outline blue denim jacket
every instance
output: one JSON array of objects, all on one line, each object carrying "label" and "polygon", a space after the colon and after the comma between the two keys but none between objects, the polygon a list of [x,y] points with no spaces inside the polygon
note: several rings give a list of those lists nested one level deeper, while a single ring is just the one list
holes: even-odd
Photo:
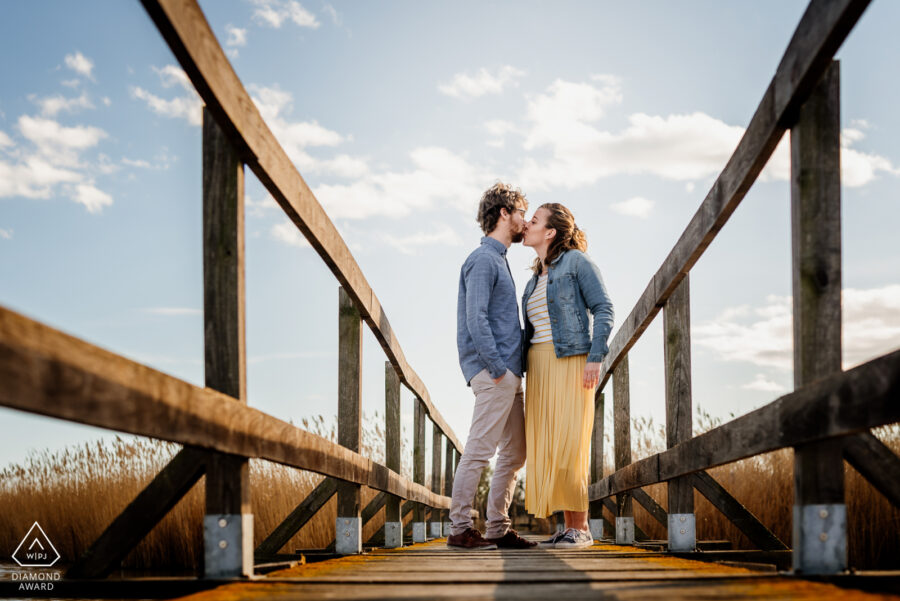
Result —
[{"label": "blue denim jacket", "polygon": [[507,247],[497,240],[486,236],[481,240],[481,246],[473,251],[465,261],[460,271],[457,318],[457,340],[460,364],[467,383],[483,369],[487,369],[492,378],[502,377],[508,368],[517,376],[522,377],[522,332],[519,317],[515,285],[506,258]]},{"label": "blue denim jacket", "polygon": [[[568,250],[559,255],[548,267],[547,299],[555,354],[559,358],[588,353],[587,362],[601,362],[608,352],[607,342],[612,329],[614,317],[613,306],[605,288],[599,269],[585,253],[577,250]],[[535,330],[526,316],[523,345],[525,358]],[[523,313],[539,279],[535,274],[526,286],[522,301]]]}]

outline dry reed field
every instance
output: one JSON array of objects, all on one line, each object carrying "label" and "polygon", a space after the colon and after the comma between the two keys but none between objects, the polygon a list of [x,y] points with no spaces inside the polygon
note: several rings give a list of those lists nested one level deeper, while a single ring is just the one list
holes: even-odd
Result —
[{"label": "dry reed field", "polygon": [[[790,548],[792,535],[793,477],[793,450],[788,448],[707,470],[710,474]],[[843,468],[848,516],[849,546],[849,565],[858,569],[897,569],[900,565],[900,509],[894,507],[857,472],[845,462]],[[751,549],[755,546],[696,490],[694,494],[698,540],[730,540],[735,548]],[[632,427],[633,459],[639,459],[662,451],[665,447],[665,429],[651,420],[635,419]],[[635,501],[634,505],[635,521],[651,539],[666,539],[666,530]],[[900,423],[874,430],[874,434],[895,452],[900,453]],[[722,420],[713,418],[707,413],[701,411],[693,429],[695,435],[719,426]],[[659,484],[644,488],[663,508],[667,508],[666,484]],[[610,464],[605,466],[605,474],[612,471]],[[612,519],[612,515],[604,509],[606,519]],[[611,450],[611,443],[607,438],[606,449]]]},{"label": "dry reed field", "polygon": [[[117,438],[111,443],[96,443],[32,455],[22,465],[10,465],[0,472],[0,557],[8,559],[34,521],[39,522],[61,555],[63,562],[70,562],[87,548],[118,514],[147,484],[179,449],[179,445],[148,439]],[[196,570],[203,559],[202,524],[204,510],[204,483],[202,478],[193,488],[125,559],[123,567],[137,569]],[[255,539],[257,545],[293,510],[322,479],[320,475],[264,461],[250,460],[251,492]],[[337,498],[333,498],[283,547],[283,552],[327,547],[334,538]],[[376,425],[364,430],[362,453],[381,463],[384,456],[382,427]],[[336,430],[321,417],[303,420],[301,427],[332,440],[336,440]],[[383,524],[383,510],[364,527],[363,540],[368,540]],[[410,477],[411,451],[404,445],[404,475]],[[363,486],[361,498],[364,507],[378,492]],[[382,424],[384,418],[377,416],[362,420],[366,424]]]},{"label": "dry reed field", "polygon": [[[7,466],[0,474],[0,554],[8,558],[34,520],[38,520],[61,554],[64,562],[69,562],[86,548],[177,451],[178,445],[144,439],[117,439],[111,445],[98,443],[32,455],[24,464]],[[710,473],[787,544],[791,545],[792,451],[784,450],[712,469]],[[851,565],[859,569],[896,568],[900,565],[900,513],[851,468],[845,466],[849,520]],[[201,480],[125,560],[123,567],[139,569],[196,570],[202,557],[203,484]],[[322,476],[267,462],[251,460],[251,492],[257,545],[318,483]],[[753,548],[749,541],[701,496],[695,493],[699,539],[728,539],[737,548]],[[282,550],[325,548],[334,537],[335,505],[334,498]],[[664,432],[650,420],[637,419],[633,424],[634,458],[640,458],[663,449]],[[383,457],[383,434],[378,417],[362,421],[370,426],[364,435],[363,452],[379,462]],[[636,523],[653,539],[665,539],[666,532],[635,502]],[[333,440],[335,432],[321,417],[302,422],[304,428]],[[900,452],[900,427],[894,426],[877,430],[876,434],[893,449]],[[383,525],[383,510],[363,530],[364,541]],[[654,485],[646,490],[666,508],[665,485]],[[698,432],[715,426],[718,422],[701,413]],[[404,447],[404,475],[410,477],[411,450]],[[376,493],[364,486],[361,500],[365,505]]]}]

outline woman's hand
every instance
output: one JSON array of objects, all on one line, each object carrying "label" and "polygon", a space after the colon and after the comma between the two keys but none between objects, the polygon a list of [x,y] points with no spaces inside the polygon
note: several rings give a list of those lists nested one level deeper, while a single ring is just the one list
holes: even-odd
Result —
[{"label": "woman's hand", "polygon": [[593,389],[598,385],[600,372],[602,363],[596,362],[586,362],[583,377],[583,384],[584,388]]}]

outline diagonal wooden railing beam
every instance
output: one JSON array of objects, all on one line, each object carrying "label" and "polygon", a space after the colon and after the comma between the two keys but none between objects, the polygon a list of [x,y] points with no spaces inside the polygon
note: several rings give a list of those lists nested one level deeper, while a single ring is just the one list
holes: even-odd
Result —
[{"label": "diagonal wooden railing beam", "polygon": [[763,407],[660,453],[635,462],[591,485],[589,495],[591,502],[610,496],[775,450],[818,440],[862,432],[872,428],[900,421],[900,350],[859,365],[851,370],[818,380]]},{"label": "diagonal wooden railing beam", "polygon": [[464,446],[432,403],[426,386],[408,363],[377,298],[343,239],[286,153],[277,141],[232,67],[200,8],[195,0],[142,0],[143,5],[221,129],[225,132],[244,161],[310,243],[352,299],[405,385],[421,400],[428,415],[461,453]]},{"label": "diagonal wooden railing beam", "polygon": [[843,441],[843,455],[846,461],[863,476],[896,507],[900,508],[900,457],[889,447],[870,432],[863,432],[854,436],[846,437]]},{"label": "diagonal wooden railing beam", "polygon": [[98,347],[4,308],[0,309],[0,406],[128,433],[156,438],[244,457],[264,459],[363,485],[429,506],[448,509],[450,500],[342,446],[243,404],[228,396],[208,388],[201,388]]},{"label": "diagonal wooden railing beam", "polygon": [[812,0],[805,12],[787,48],[772,80],[736,149],[699,208],[621,326],[610,344],[610,350],[601,368],[599,394],[618,364],[640,337],[683,279],[729,219],[767,162],[784,133],[794,123],[798,111],[830,63],[832,58],[869,3],[869,0]]}]

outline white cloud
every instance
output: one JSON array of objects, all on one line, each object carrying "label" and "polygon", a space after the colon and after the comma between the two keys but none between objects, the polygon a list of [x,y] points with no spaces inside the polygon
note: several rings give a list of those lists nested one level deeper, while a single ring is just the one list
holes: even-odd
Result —
[{"label": "white cloud", "polygon": [[743,389],[760,391],[765,392],[778,393],[787,391],[786,387],[766,378],[764,374],[756,374],[754,380],[741,386]]},{"label": "white cloud", "polygon": [[90,213],[95,213],[100,212],[104,206],[110,206],[114,202],[111,196],[95,187],[92,183],[84,183],[75,185],[75,191],[74,200],[79,203],[84,205]]},{"label": "white cloud", "polygon": [[879,288],[865,290],[845,289],[842,296],[844,312],[844,360],[845,366],[855,365],[900,346],[900,283]]},{"label": "white cloud", "polygon": [[453,229],[445,225],[435,231],[427,232],[421,232],[399,236],[395,236],[391,234],[384,234],[383,239],[391,246],[403,254],[414,255],[418,247],[429,245],[459,245],[463,242],[460,237]]},{"label": "white cloud", "polygon": [[270,233],[273,238],[288,245],[300,248],[310,248],[311,246],[307,240],[300,232],[295,224],[286,220],[281,223],[271,226]]},{"label": "white cloud", "polygon": [[485,68],[481,68],[473,77],[466,73],[457,73],[449,83],[439,84],[438,88],[443,94],[462,99],[472,99],[488,94],[500,94],[506,86],[517,86],[516,80],[524,76],[525,72],[508,65],[498,69],[494,75]]},{"label": "white cloud", "polygon": [[295,0],[253,0],[257,7],[252,17],[260,24],[276,28],[280,28],[284,22],[290,21],[301,27],[316,29],[321,25],[313,14],[306,10],[300,3]]},{"label": "white cloud", "polygon": [[620,214],[645,219],[649,216],[654,206],[654,201],[642,197],[636,196],[621,202],[611,204],[612,210]]},{"label": "white cloud", "polygon": [[88,78],[93,80],[92,72],[94,65],[92,61],[84,56],[81,52],[65,55],[65,63],[67,67]]},{"label": "white cloud", "polygon": [[251,215],[255,217],[261,217],[272,211],[280,211],[281,209],[273,197],[268,192],[264,192],[262,197],[258,200],[248,195],[244,199],[245,210]]},{"label": "white cloud", "polygon": [[342,18],[340,14],[331,4],[325,4],[322,9],[322,12],[329,16],[332,21],[334,25],[340,26],[342,23]]},{"label": "white cloud", "polygon": [[[19,146],[9,153],[15,162],[0,161],[0,197],[50,198],[55,195],[65,196],[83,205],[91,212],[98,212],[105,206],[112,204],[113,200],[110,195],[97,188],[89,172],[107,173],[109,165],[108,157],[100,153],[96,165],[85,164],[81,158],[81,153],[97,145],[107,134],[101,129],[89,126],[66,127],[49,118],[21,115],[16,126],[21,134],[30,145]],[[0,131],[0,147],[8,148],[17,146],[9,136]]]},{"label": "white cloud", "polygon": [[230,47],[242,47],[247,45],[247,29],[239,28],[229,24],[226,28],[227,37],[226,41],[226,45]]},{"label": "white cloud", "polygon": [[505,136],[510,133],[519,133],[518,127],[513,122],[502,120],[492,120],[484,123],[484,126],[487,132],[493,137],[486,142],[488,146],[497,147],[503,147],[505,143]]},{"label": "white cloud", "polygon": [[548,160],[527,159],[521,171],[520,180],[529,182],[528,187],[548,188],[554,186],[573,187],[592,184],[601,178],[617,174],[652,174],[663,178],[685,181],[696,180],[721,171],[742,135],[742,128],[731,126],[700,112],[684,115],[655,116],[639,113],[628,116],[629,125],[619,133],[602,131],[585,120],[569,118],[576,114],[561,105],[556,113],[550,108],[533,120],[534,126],[526,142],[526,150],[546,146],[552,150],[552,158]]},{"label": "white cloud", "polygon": [[[858,123],[856,128],[846,128],[842,131],[840,139],[841,149],[841,184],[848,187],[858,187],[863,186],[874,180],[880,172],[896,175],[900,175],[900,168],[894,165],[889,159],[877,154],[863,152],[851,147],[865,138],[864,127]],[[790,132],[787,132],[777,146],[775,151],[760,176],[761,181],[789,181],[791,170],[790,143]]]},{"label": "white cloud", "polygon": [[446,149],[438,147],[422,147],[414,150],[409,154],[414,168],[408,171],[371,173],[352,183],[344,185],[320,185],[313,191],[331,218],[361,219],[375,215],[398,217],[409,214],[413,210],[420,210],[441,204],[474,214],[474,210],[482,192],[496,177],[482,168],[469,163],[466,159]]},{"label": "white cloud", "polygon": [[145,101],[148,107],[155,113],[172,118],[182,118],[192,125],[199,126],[202,122],[202,103],[199,98],[186,97],[178,97],[166,100],[139,87],[131,87],[132,97]]},{"label": "white cloud", "polygon": [[134,86],[129,89],[133,98],[143,100],[153,112],[171,118],[182,118],[192,125],[199,126],[202,122],[202,110],[203,104],[186,74],[182,69],[173,65],[167,65],[161,68],[151,67],[159,77],[163,88],[169,88],[179,86],[184,89],[185,94],[169,99],[165,99],[140,87]]},{"label": "white cloud", "polygon": [[360,178],[368,173],[369,167],[364,159],[345,154],[341,154],[329,159],[315,158],[306,150],[311,147],[335,147],[350,139],[313,121],[291,121],[288,117],[292,110],[292,95],[276,87],[267,87],[251,85],[252,98],[269,127],[290,158],[302,173],[308,172],[333,175],[345,178]]},{"label": "white cloud", "polygon": [[75,79],[65,80],[61,81],[61,84],[66,87],[72,88],[76,88],[81,84],[81,80],[74,78]]},{"label": "white cloud", "polygon": [[[698,345],[711,349],[726,361],[739,361],[761,366],[790,370],[793,366],[792,327],[792,297],[768,296],[764,306],[753,308],[745,306],[728,309],[712,321],[700,324],[692,329],[693,338]],[[890,351],[900,346],[900,283],[872,289],[844,289],[842,296],[843,318],[843,364],[846,368]]]},{"label": "white cloud", "polygon": [[66,127],[53,120],[40,117],[34,117],[23,115],[18,119],[18,127],[23,136],[36,145],[41,155],[58,166],[73,167],[81,166],[79,160],[78,153],[88,148],[95,146],[99,141],[108,136],[104,130],[90,126],[82,126]]},{"label": "white cloud", "polygon": [[94,107],[85,91],[79,97],[71,98],[67,98],[60,95],[42,98],[32,98],[41,107],[41,113],[45,116],[52,117],[62,111],[69,112],[74,112],[80,109],[93,109]]},{"label": "white cloud", "polygon": [[49,163],[44,159],[37,156],[29,156],[14,165],[0,160],[0,197],[19,196],[30,198],[49,198],[53,193],[56,186],[63,184],[70,184],[82,181],[83,177],[80,173],[67,169],[57,167]]},{"label": "white cloud", "polygon": [[156,315],[169,316],[185,316],[202,315],[203,311],[201,309],[182,307],[150,307],[142,309],[144,312]]},{"label": "white cloud", "polygon": [[[593,184],[601,178],[619,174],[654,175],[666,179],[686,182],[689,192],[695,181],[718,175],[724,167],[744,133],[744,129],[701,112],[685,114],[655,115],[633,113],[627,117],[628,126],[617,132],[602,127],[601,122],[610,107],[621,103],[623,99],[620,82],[615,76],[594,76],[587,82],[556,81],[543,93],[529,99],[526,121],[524,150],[549,150],[549,158],[528,157],[521,163],[517,180],[530,189],[546,189],[557,186],[571,188]],[[864,138],[865,121],[853,121],[854,127],[846,129],[842,138],[842,178],[845,186],[863,186],[882,172],[900,176],[900,169],[883,156],[863,152],[851,147]],[[790,176],[790,155],[789,136],[784,137],[760,177],[762,181],[788,181]],[[487,143],[498,146],[496,137]]]},{"label": "white cloud", "polygon": [[762,307],[752,309],[748,307],[730,308],[712,321],[700,324],[692,328],[692,336],[695,343],[714,351],[727,361],[738,361],[751,363],[755,365],[790,370],[793,362],[792,347],[792,318],[790,297],[783,297],[771,295],[766,298],[766,304]]},{"label": "white cloud", "polygon": [[247,43],[247,30],[230,25],[226,25],[226,35],[227,33],[226,44],[227,49],[226,54],[232,59],[237,58],[239,55],[238,47],[244,47]]},{"label": "white cloud", "polygon": [[124,156],[121,160],[122,163],[128,166],[148,169],[153,167],[148,161],[140,159],[134,160],[130,159]]},{"label": "white cloud", "polygon": [[12,238],[14,233],[12,229],[4,229],[0,228],[0,238],[7,240],[13,239]]}]

